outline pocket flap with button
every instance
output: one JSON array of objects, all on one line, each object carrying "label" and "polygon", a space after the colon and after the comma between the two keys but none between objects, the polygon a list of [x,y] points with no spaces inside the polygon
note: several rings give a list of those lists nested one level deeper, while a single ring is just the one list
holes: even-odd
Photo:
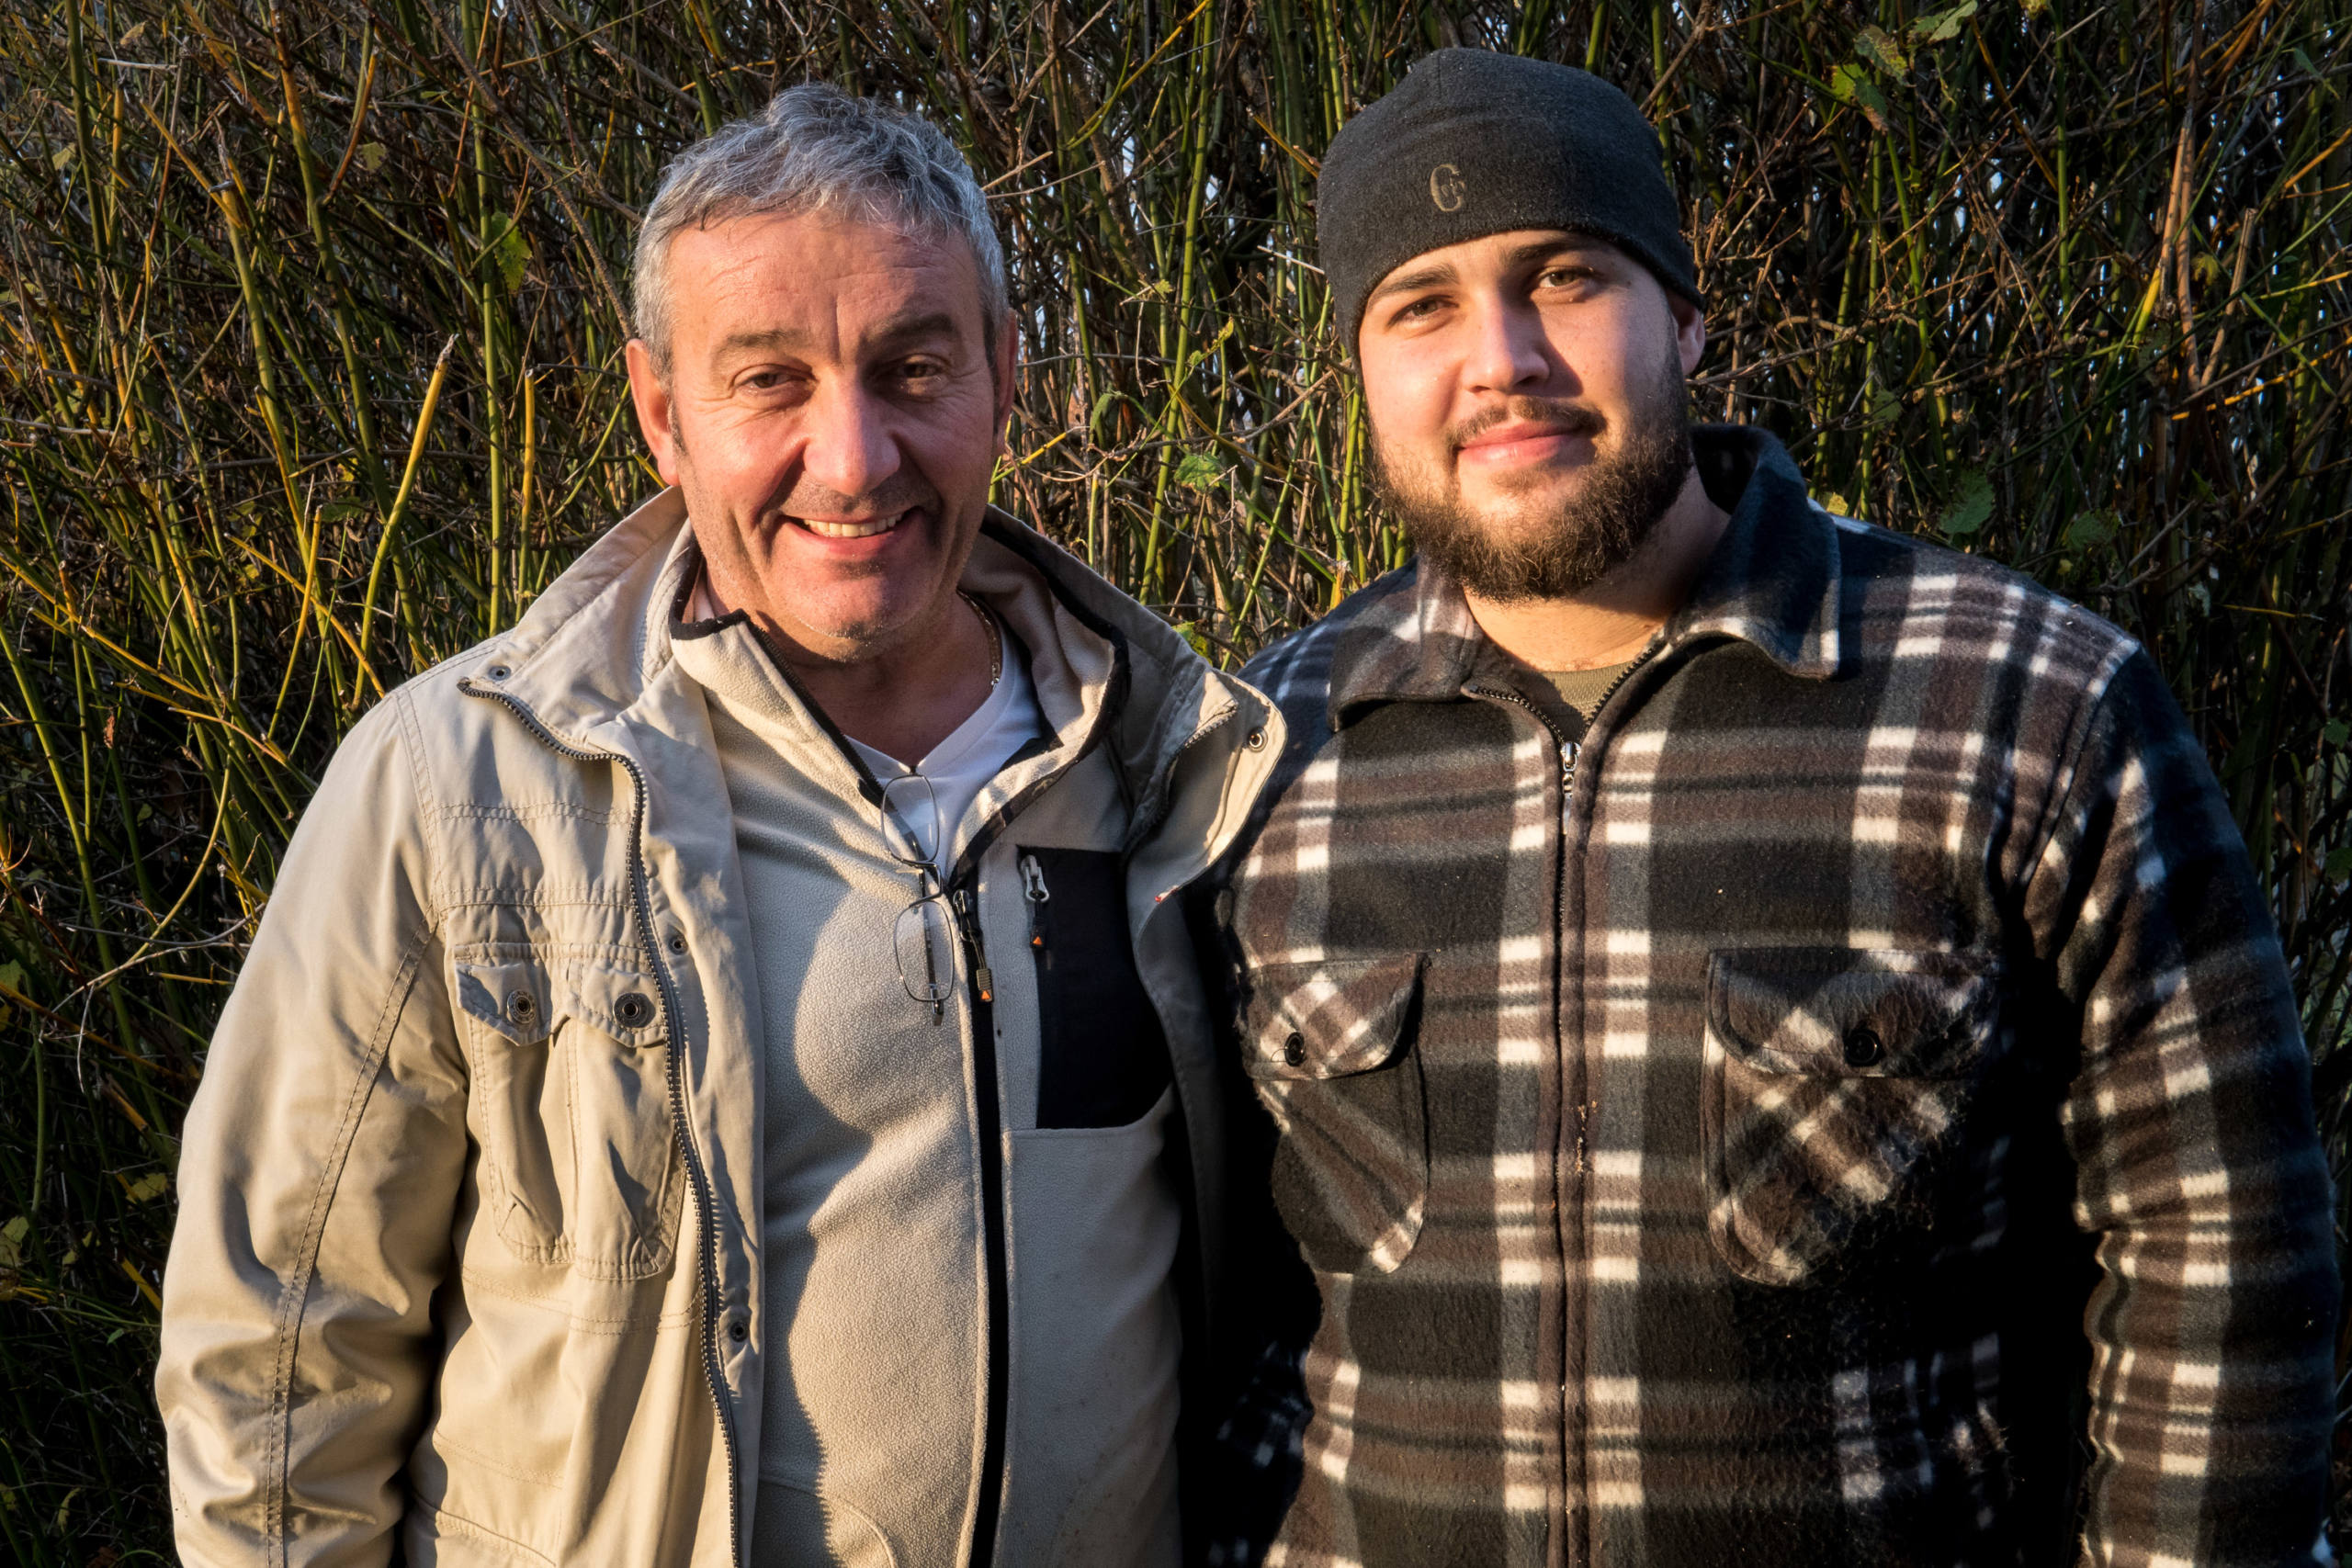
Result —
[{"label": "pocket flap with button", "polygon": [[1414,953],[1372,959],[1333,960],[1255,966],[1249,973],[1250,996],[1244,1020],[1246,1065],[1250,1076],[1263,1077],[1325,1078],[1367,1072],[1388,1065],[1410,1034],[1406,1026],[1418,1002],[1424,954]]},{"label": "pocket flap with button", "polygon": [[1879,1244],[1894,1235],[1928,1235],[1943,1199],[1946,1174],[1967,1152],[1971,1114],[2002,1049],[2001,965],[1997,956],[1917,950],[1793,947],[1720,950],[1710,956],[1701,1109],[1710,1237],[1727,1264],[1745,1278],[1778,1287],[1802,1283],[1841,1257],[1895,1256]]},{"label": "pocket flap with button", "polygon": [[521,1044],[548,1038],[567,1018],[577,1018],[625,1045],[635,1049],[660,1043],[662,1037],[654,984],[641,970],[607,953],[554,953],[520,944],[510,953],[494,945],[454,957],[457,1003],[464,1011],[512,1043]]},{"label": "pocket flap with button", "polygon": [[1724,950],[1711,955],[1708,990],[1709,1023],[1727,1051],[1754,1070],[1764,1073],[1935,1078],[1964,1077],[1975,1069],[1992,1035],[1988,1024],[1997,1008],[1997,960],[1985,955],[1915,951],[1811,948]]}]

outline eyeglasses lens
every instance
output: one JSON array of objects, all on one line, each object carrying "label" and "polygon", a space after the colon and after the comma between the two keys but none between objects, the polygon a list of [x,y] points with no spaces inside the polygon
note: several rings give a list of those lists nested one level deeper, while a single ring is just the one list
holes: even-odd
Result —
[{"label": "eyeglasses lens", "polygon": [[951,994],[953,976],[953,936],[944,902],[934,897],[918,900],[900,913],[896,925],[895,944],[899,973],[907,993],[919,1002],[940,1003]]},{"label": "eyeglasses lens", "polygon": [[881,811],[883,835],[894,859],[908,866],[929,866],[936,863],[941,836],[938,807],[930,780],[917,773],[893,778],[884,784]]}]

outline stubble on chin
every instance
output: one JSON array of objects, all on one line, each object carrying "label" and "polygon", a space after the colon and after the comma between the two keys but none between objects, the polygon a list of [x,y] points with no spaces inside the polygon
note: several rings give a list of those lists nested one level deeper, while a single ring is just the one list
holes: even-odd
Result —
[{"label": "stubble on chin", "polygon": [[[1693,464],[1679,357],[1661,371],[1639,403],[1614,427],[1600,431],[1581,484],[1564,499],[1547,502],[1537,494],[1543,479],[1532,475],[1521,488],[1532,493],[1513,500],[1503,516],[1465,506],[1451,472],[1433,472],[1434,465],[1400,461],[1375,440],[1375,476],[1379,493],[1401,522],[1416,551],[1476,597],[1499,604],[1563,599],[1583,592],[1638,552],[1680,494]],[[1519,418],[1566,418],[1572,410],[1546,400],[1513,399],[1509,411]],[[1577,408],[1575,420],[1589,424],[1591,415]]]}]

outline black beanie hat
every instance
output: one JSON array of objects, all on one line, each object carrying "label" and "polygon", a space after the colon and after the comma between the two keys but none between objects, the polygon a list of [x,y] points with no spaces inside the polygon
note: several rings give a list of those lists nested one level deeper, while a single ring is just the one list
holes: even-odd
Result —
[{"label": "black beanie hat", "polygon": [[1566,229],[1607,240],[1644,265],[1667,289],[1699,303],[1693,265],[1653,129],[1623,92],[1589,73],[1568,66],[1474,49],[1448,47],[1421,58],[1398,86],[1355,115],[1332,141],[1320,165],[1317,201],[1319,258],[1339,309],[1342,341],[1352,355],[1367,296],[1387,274],[1418,254],[1499,232],[1523,229]]}]

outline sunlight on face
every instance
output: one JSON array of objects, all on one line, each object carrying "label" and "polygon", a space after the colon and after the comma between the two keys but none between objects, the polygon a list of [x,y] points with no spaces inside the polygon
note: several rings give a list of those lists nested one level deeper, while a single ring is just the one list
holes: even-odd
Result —
[{"label": "sunlight on face", "polygon": [[720,602],[763,612],[797,642],[831,657],[859,658],[922,623],[954,586],[978,531],[1012,393],[1010,327],[1000,335],[994,361],[986,347],[978,264],[961,242],[820,213],[739,218],[680,231],[669,251],[672,299],[670,374],[661,377],[645,344],[630,344],[631,387],[662,479],[680,487]]},{"label": "sunlight on face", "polygon": [[1577,592],[1633,553],[1678,495],[1690,468],[1683,380],[1703,347],[1703,324],[1695,308],[1670,298],[1645,268],[1611,244],[1561,231],[1520,231],[1487,237],[1419,255],[1384,278],[1366,304],[1358,350],[1384,487],[1419,547],[1479,593],[1497,599],[1559,596]]}]

